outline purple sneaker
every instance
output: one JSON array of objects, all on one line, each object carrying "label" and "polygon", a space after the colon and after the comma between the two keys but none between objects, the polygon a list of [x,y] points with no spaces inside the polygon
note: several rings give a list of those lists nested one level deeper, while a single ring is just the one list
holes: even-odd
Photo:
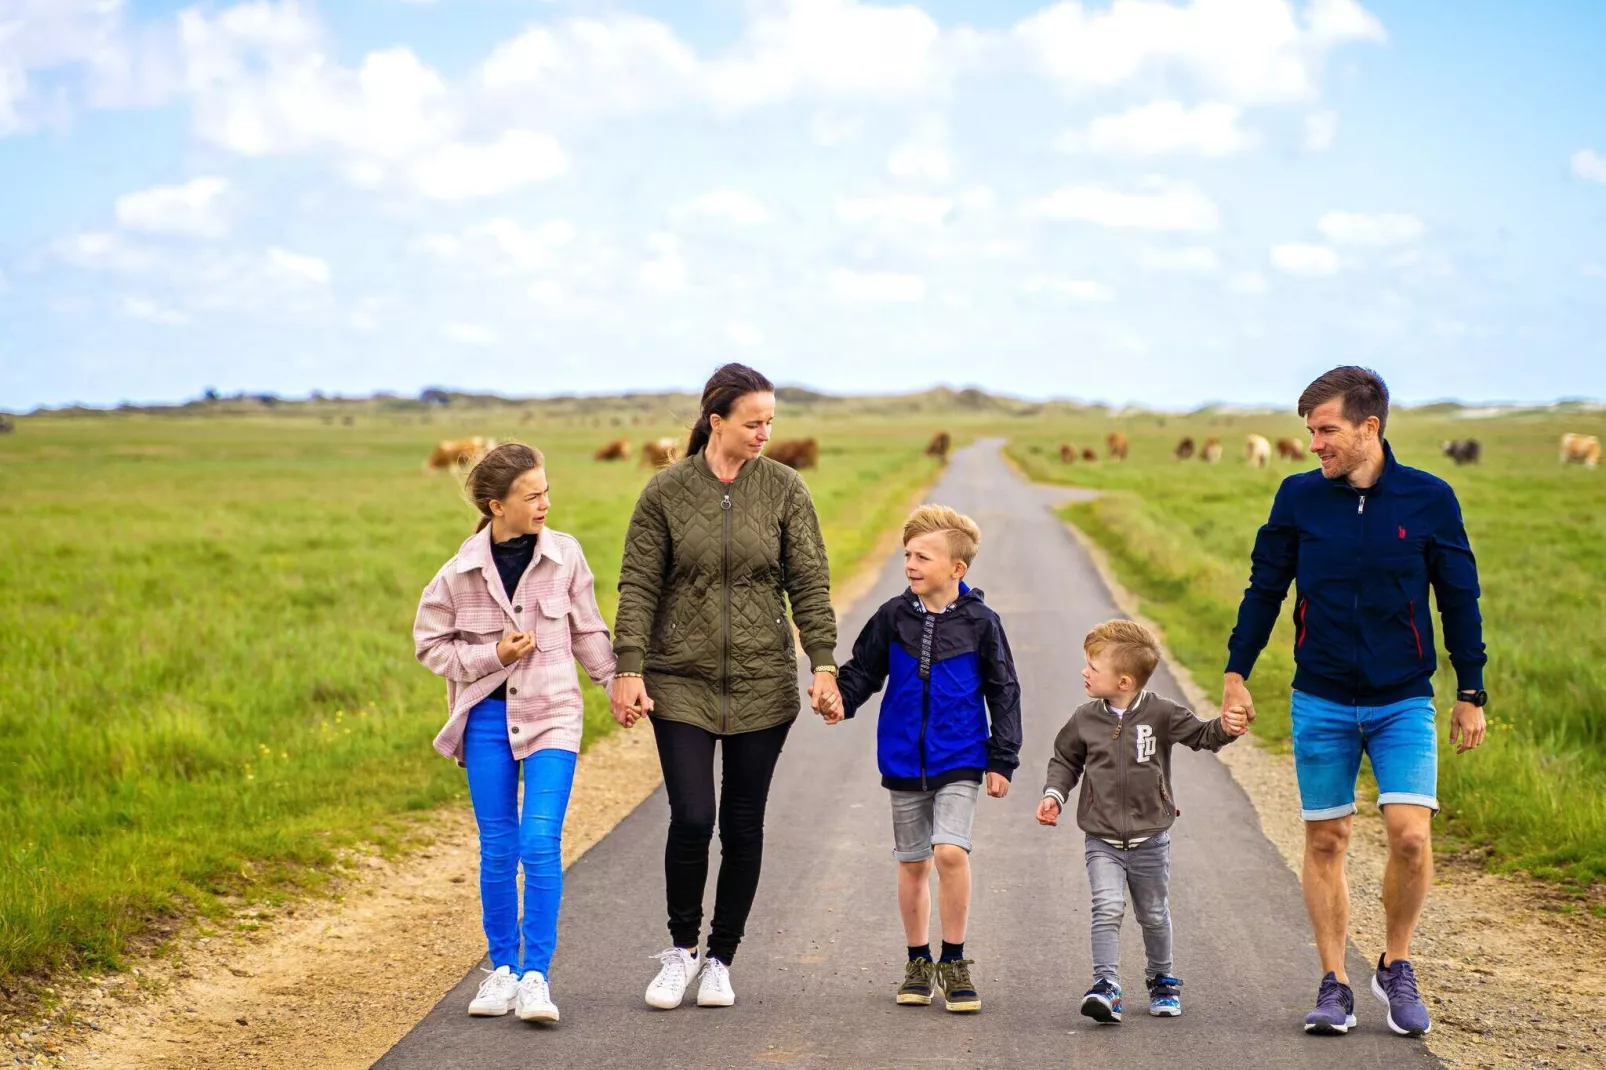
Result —
[{"label": "purple sneaker", "polygon": [[1385,968],[1384,956],[1380,956],[1377,970],[1372,979],[1371,986],[1374,995],[1388,1006],[1387,1024],[1392,1031],[1401,1036],[1421,1036],[1430,1032],[1431,1026],[1428,1012],[1419,994],[1412,966],[1408,960],[1400,959]]},{"label": "purple sneaker", "polygon": [[1337,980],[1335,972],[1329,971],[1321,981],[1316,1008],[1306,1018],[1304,1028],[1307,1033],[1317,1035],[1343,1035],[1356,1025],[1353,994],[1349,986]]}]

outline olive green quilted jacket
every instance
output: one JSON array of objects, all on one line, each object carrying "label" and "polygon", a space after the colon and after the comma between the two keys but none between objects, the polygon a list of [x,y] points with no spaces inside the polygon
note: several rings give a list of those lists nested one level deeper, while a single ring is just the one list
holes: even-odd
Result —
[{"label": "olive green quilted jacket", "polygon": [[628,529],[619,582],[620,597],[614,631],[619,671],[641,671],[657,717],[697,725],[720,735],[761,730],[796,718],[800,708],[796,652],[783,601],[784,592],[812,666],[833,665],[837,621],[829,598],[829,568],[814,506],[806,486],[794,470],[764,456],[744,463],[732,484],[721,484],[700,452],[657,472],[640,495]]}]

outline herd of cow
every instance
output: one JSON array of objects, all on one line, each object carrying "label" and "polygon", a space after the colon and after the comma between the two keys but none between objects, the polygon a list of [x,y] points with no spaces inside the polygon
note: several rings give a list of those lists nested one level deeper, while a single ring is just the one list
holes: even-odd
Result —
[{"label": "herd of cow", "polygon": [[[1178,462],[1196,457],[1206,463],[1218,463],[1223,457],[1223,446],[1219,438],[1211,437],[1198,444],[1192,436],[1184,436],[1171,453]],[[1269,463],[1274,447],[1264,436],[1249,433],[1245,440],[1245,458],[1252,466],[1263,467]],[[1112,431],[1106,437],[1107,456],[1112,460],[1126,460],[1131,445],[1126,435],[1119,431]],[[1062,444],[1059,448],[1059,456],[1062,463],[1070,464],[1079,459],[1089,462],[1099,460],[1099,454],[1089,446],[1079,450],[1072,444]],[[1305,452],[1298,442],[1289,438],[1280,438],[1276,444],[1275,451],[1279,459],[1298,461]]]},{"label": "herd of cow", "polygon": [[[1601,448],[1598,436],[1567,432],[1561,437],[1559,461],[1563,466],[1576,463],[1591,468],[1599,467]],[[1443,442],[1440,449],[1457,464],[1478,463],[1481,457],[1481,446],[1476,438],[1469,438]]]}]

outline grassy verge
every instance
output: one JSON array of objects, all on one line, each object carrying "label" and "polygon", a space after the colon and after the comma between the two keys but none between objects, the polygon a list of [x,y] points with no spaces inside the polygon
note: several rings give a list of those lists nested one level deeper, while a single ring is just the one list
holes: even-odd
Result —
[{"label": "grassy verge", "polygon": [[[612,620],[623,531],[646,472],[633,461],[605,465],[590,459],[601,439],[677,433],[673,425],[596,430],[574,421],[543,426],[465,426],[372,418],[350,428],[292,416],[218,419],[128,416],[98,419],[30,419],[0,447],[0,688],[0,979],[63,967],[115,968],[134,940],[164,917],[316,888],[341,847],[363,842],[393,848],[409,826],[406,815],[465,797],[461,771],[429,747],[444,716],[444,686],[412,658],[411,625],[420,589],[472,528],[473,517],[449,475],[420,471],[433,441],[465,432],[521,437],[546,451],[553,490],[552,526],[578,536],[595,574],[604,616]],[[860,426],[784,426],[783,434],[819,434],[825,446],[819,469],[808,472],[837,576],[860,560],[935,466],[921,455],[930,428],[884,421]],[[603,694],[586,683],[588,743],[612,728]]]},{"label": "grassy verge", "polygon": [[[1457,756],[1445,741],[1453,675],[1444,656],[1435,683],[1440,709],[1441,847],[1484,855],[1495,868],[1516,868],[1578,888],[1606,880],[1606,630],[1599,625],[1606,611],[1606,474],[1557,464],[1556,443],[1562,431],[1605,432],[1599,416],[1520,415],[1481,420],[1439,418],[1430,412],[1400,412],[1391,421],[1390,438],[1403,462],[1436,471],[1456,486],[1479,563],[1491,699],[1489,740],[1479,751]],[[1115,422],[1087,420],[1015,433],[1010,453],[1033,478],[1102,488],[1104,498],[1068,507],[1064,514],[1104,548],[1121,578],[1144,602],[1144,612],[1165,628],[1176,655],[1202,683],[1219,678],[1239,599],[1247,582],[1249,552],[1281,478],[1308,465],[1283,462],[1257,471],[1241,461],[1244,434],[1300,436],[1297,418],[1196,416],[1184,419],[1147,417],[1120,423],[1133,445],[1125,463],[1060,464],[1060,442],[1099,443]],[[1287,746],[1288,686],[1292,671],[1291,599],[1253,677],[1258,735],[1273,746]],[[1174,461],[1170,450],[1182,435],[1221,437],[1227,453],[1220,465]],[[1438,451],[1440,440],[1471,435],[1482,440],[1482,464],[1458,469]]]}]

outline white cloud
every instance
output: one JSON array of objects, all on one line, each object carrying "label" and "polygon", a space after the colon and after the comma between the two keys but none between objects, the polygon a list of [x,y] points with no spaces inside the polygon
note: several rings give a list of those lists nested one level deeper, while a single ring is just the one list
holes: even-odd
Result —
[{"label": "white cloud", "polygon": [[1331,110],[1325,110],[1306,115],[1304,123],[1304,147],[1307,151],[1316,152],[1328,150],[1335,141],[1338,125],[1338,113]]},{"label": "white cloud", "polygon": [[895,148],[888,158],[887,171],[895,178],[932,184],[946,183],[951,178],[952,166],[946,127],[938,120],[925,121],[912,137]]},{"label": "white cloud", "polygon": [[733,344],[744,349],[754,349],[762,345],[764,341],[764,335],[760,330],[750,324],[740,323],[731,323],[726,326],[726,337]]},{"label": "white cloud", "polygon": [[681,253],[680,239],[674,234],[661,232],[649,236],[648,244],[654,255],[642,263],[639,269],[639,277],[643,285],[650,290],[662,293],[671,293],[684,289],[687,284],[687,265]]},{"label": "white cloud", "polygon": [[1357,41],[1386,42],[1387,35],[1381,21],[1354,0],[1312,0],[1304,13],[1311,40],[1320,45],[1331,45]]},{"label": "white cloud", "polygon": [[182,325],[189,322],[189,316],[179,311],[161,306],[152,301],[141,298],[125,297],[122,304],[123,311],[129,317],[163,325]]},{"label": "white cloud", "polygon": [[480,346],[494,345],[498,340],[498,335],[492,330],[482,325],[470,323],[452,323],[443,328],[443,334],[451,340],[467,345]]},{"label": "white cloud", "polygon": [[1265,293],[1269,290],[1269,285],[1266,279],[1260,272],[1251,270],[1238,272],[1231,276],[1227,282],[1227,289],[1232,293],[1248,296],[1257,296]]},{"label": "white cloud", "polygon": [[770,222],[774,217],[773,212],[755,196],[741,190],[724,187],[709,192],[677,208],[675,214],[677,218],[704,217],[713,218],[737,227],[746,227]]},{"label": "white cloud", "polygon": [[1166,249],[1149,249],[1144,254],[1143,260],[1146,266],[1157,270],[1187,273],[1210,274],[1219,271],[1222,265],[1219,257],[1213,249],[1203,246],[1190,246]]},{"label": "white cloud", "polygon": [[542,101],[544,107],[561,114],[632,114],[670,107],[701,94],[702,62],[668,25],[645,16],[621,14],[603,18],[575,18],[550,26],[536,25],[495,49],[478,70],[477,81],[494,96],[516,102]]},{"label": "white cloud", "polygon": [[1079,301],[1093,303],[1105,303],[1114,299],[1114,292],[1105,285],[1089,280],[1058,278],[1049,276],[1037,276],[1027,280],[1023,285],[1023,290],[1028,293],[1048,293],[1066,297]]},{"label": "white cloud", "polygon": [[1606,157],[1590,149],[1580,149],[1571,158],[1572,172],[1579,178],[1595,182],[1606,183]]},{"label": "white cloud", "polygon": [[889,272],[862,272],[845,269],[836,269],[827,276],[827,283],[832,296],[844,303],[915,303],[923,300],[927,289],[925,280],[921,275]]},{"label": "white cloud", "polygon": [[1134,193],[1093,186],[1068,187],[1043,198],[1028,202],[1022,209],[1027,218],[1085,222],[1108,227],[1157,231],[1210,231],[1220,227],[1219,213],[1214,203],[1193,187],[1183,184],[1151,184],[1154,192]]},{"label": "white cloud", "polygon": [[1082,148],[1098,154],[1128,156],[1148,156],[1186,154],[1215,157],[1243,151],[1255,145],[1255,137],[1239,128],[1240,107],[1219,102],[1206,102],[1189,109],[1177,101],[1156,101],[1119,114],[1094,118],[1083,133],[1064,145],[1069,148]]},{"label": "white cloud", "polygon": [[1606,267],[1597,262],[1586,262],[1579,267],[1580,274],[1589,278],[1606,278]]},{"label": "white cloud", "polygon": [[1328,212],[1318,221],[1317,228],[1327,240],[1337,245],[1386,246],[1405,244],[1418,240],[1426,231],[1425,225],[1418,217],[1409,214],[1387,213],[1370,215],[1358,213]]},{"label": "white cloud", "polygon": [[219,237],[227,232],[229,224],[223,202],[229,187],[228,180],[218,177],[199,177],[179,186],[160,186],[120,196],[115,203],[115,216],[120,226],[130,230],[160,233],[174,233],[205,237]]},{"label": "white cloud", "polygon": [[1271,252],[1271,260],[1274,266],[1288,274],[1311,277],[1332,275],[1338,271],[1340,266],[1336,252],[1328,246],[1313,244],[1290,243],[1275,246]]},{"label": "white cloud", "polygon": [[270,277],[283,282],[299,285],[311,284],[320,286],[328,283],[331,276],[329,265],[320,258],[291,252],[276,246],[269,249],[267,255],[268,273]]},{"label": "white cloud", "polygon": [[810,133],[815,143],[823,147],[832,147],[856,137],[864,130],[864,120],[857,116],[843,116],[822,112],[812,118],[810,124]]},{"label": "white cloud", "polygon": [[836,202],[836,212],[839,218],[850,223],[893,224],[906,224],[920,226],[933,226],[941,223],[953,211],[954,201],[949,197],[909,194],[886,194],[861,197],[839,197]]},{"label": "white cloud", "polygon": [[504,193],[524,185],[556,177],[568,168],[567,156],[550,135],[524,130],[509,130],[492,142],[478,144],[454,143],[442,146],[420,157],[411,164],[410,175],[413,186],[426,197],[444,200],[458,200]]}]

